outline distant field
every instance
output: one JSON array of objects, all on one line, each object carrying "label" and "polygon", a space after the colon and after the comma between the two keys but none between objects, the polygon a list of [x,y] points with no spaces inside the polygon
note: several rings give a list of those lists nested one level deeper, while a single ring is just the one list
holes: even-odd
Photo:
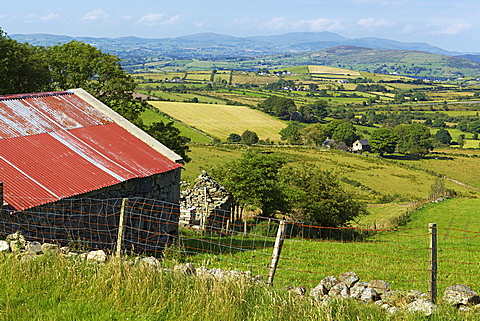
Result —
[{"label": "distant field", "polygon": [[[211,143],[213,140],[195,130],[188,127],[182,124],[174,122],[174,127],[180,130],[180,134],[191,139],[191,142],[198,143]],[[147,109],[142,113],[141,117],[145,125],[150,125],[154,122],[158,122],[163,121],[161,122],[167,123],[171,121],[171,120],[149,109]]]},{"label": "distant field", "polygon": [[279,131],[286,126],[284,123],[258,111],[247,107],[239,106],[233,106],[214,104],[202,104],[188,103],[168,102],[152,101],[150,104],[165,113],[191,126],[198,128],[207,133],[223,141],[232,133],[242,134],[246,130],[255,131],[261,140],[269,139],[272,141],[280,141]]},{"label": "distant field", "polygon": [[360,72],[357,71],[340,68],[316,65],[310,65],[309,64],[308,69],[311,74],[325,74],[340,75],[344,75],[361,76]]}]

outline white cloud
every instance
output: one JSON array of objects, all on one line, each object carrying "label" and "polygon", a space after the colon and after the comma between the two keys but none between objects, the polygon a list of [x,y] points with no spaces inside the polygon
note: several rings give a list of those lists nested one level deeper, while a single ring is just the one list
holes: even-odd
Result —
[{"label": "white cloud", "polygon": [[400,32],[404,34],[409,34],[415,31],[417,28],[416,26],[409,24],[407,25],[406,25],[402,28]]},{"label": "white cloud", "polygon": [[278,30],[281,29],[301,29],[306,28],[312,31],[329,31],[342,30],[347,28],[341,24],[341,20],[321,18],[316,19],[312,20],[305,20],[291,21],[286,18],[282,17],[275,17],[269,21],[262,24],[262,26],[268,29]]},{"label": "white cloud", "polygon": [[173,16],[166,20],[160,23],[163,25],[174,25],[183,20],[183,16],[180,14],[176,14],[178,15]]},{"label": "white cloud", "polygon": [[449,26],[445,29],[440,31],[439,33],[441,34],[450,35],[454,35],[463,32],[463,31],[471,28],[472,26],[468,23],[456,23],[458,24],[453,24]]},{"label": "white cloud", "polygon": [[57,14],[51,13],[45,16],[39,17],[39,20],[43,21],[47,21],[54,20],[59,18],[59,15]]},{"label": "white cloud", "polygon": [[397,23],[389,21],[383,19],[377,20],[373,18],[369,17],[370,18],[363,18],[358,21],[357,24],[362,27],[366,29],[375,29],[379,27],[388,27],[393,26]]},{"label": "white cloud", "polygon": [[140,18],[137,22],[138,24],[155,25],[159,24],[160,23],[162,18],[164,15],[164,13],[150,13]]},{"label": "white cloud", "polygon": [[81,20],[84,21],[85,21],[104,20],[109,18],[109,16],[104,10],[100,9],[95,9],[95,10],[88,13],[83,16]]},{"label": "white cloud", "polygon": [[150,13],[146,15],[145,15],[138,20],[137,20],[136,24],[143,24],[151,26],[166,25],[175,25],[182,21],[183,19],[183,15],[179,14],[164,19],[164,13]]},{"label": "white cloud", "polygon": [[286,18],[282,17],[275,17],[271,19],[271,20],[264,23],[263,24],[264,27],[275,30],[282,29],[288,26],[289,24],[288,20]]},{"label": "white cloud", "polygon": [[342,30],[346,28],[346,27],[341,24],[341,20],[328,19],[324,18],[318,18],[320,19],[310,20],[299,20],[298,25],[302,27],[306,25],[310,30],[315,31],[331,31]]},{"label": "white cloud", "polygon": [[252,23],[251,19],[247,17],[243,18],[238,18],[233,20],[232,23],[235,25],[251,25]]}]

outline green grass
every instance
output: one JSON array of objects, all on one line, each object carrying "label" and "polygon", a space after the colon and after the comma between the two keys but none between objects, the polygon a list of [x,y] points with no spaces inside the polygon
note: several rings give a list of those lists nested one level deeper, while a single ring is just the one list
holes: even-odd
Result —
[{"label": "green grass", "polygon": [[[289,292],[262,285],[256,285],[246,282],[233,281],[217,282],[196,277],[166,273],[142,266],[120,265],[114,262],[101,265],[92,264],[82,261],[73,261],[57,257],[39,257],[32,261],[21,261],[9,255],[0,258],[0,286],[3,294],[0,300],[0,315],[2,320],[179,320],[217,320],[225,321],[248,320],[337,320],[341,321],[358,320],[385,320],[388,314],[379,307],[354,301],[334,300],[328,304],[313,301],[308,297],[300,297]],[[453,308],[443,305],[440,313],[429,318],[429,320],[463,320],[467,316],[475,316],[471,313],[462,315]],[[419,315],[410,315],[405,312],[399,312],[388,320],[425,320]]]},{"label": "green grass", "polygon": [[[198,131],[183,124],[178,122],[174,122],[174,127],[180,130],[180,134],[187,137],[191,139],[191,142],[196,143],[211,143],[213,140]],[[165,123],[172,121],[172,120],[150,109],[147,109],[142,113],[141,118],[145,125],[150,125],[154,122],[159,122],[161,121]]]}]

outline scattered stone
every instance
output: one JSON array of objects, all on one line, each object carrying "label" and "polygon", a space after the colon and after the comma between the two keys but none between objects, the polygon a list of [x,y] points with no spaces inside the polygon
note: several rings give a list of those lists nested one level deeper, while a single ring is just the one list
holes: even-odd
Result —
[{"label": "scattered stone", "polygon": [[35,254],[42,253],[42,244],[36,241],[32,241],[34,242],[27,242],[26,246],[25,247],[25,251],[28,253]]},{"label": "scattered stone", "polygon": [[343,273],[339,275],[339,280],[347,285],[349,288],[353,286],[355,283],[359,281],[359,277],[358,276],[355,272],[351,271],[349,272]]},{"label": "scattered stone", "polygon": [[365,288],[361,295],[359,300],[366,303],[369,303],[380,300],[381,298],[378,294],[373,288],[367,288],[369,287]]},{"label": "scattered stone", "polygon": [[406,308],[409,312],[417,312],[422,314],[426,316],[429,316],[433,314],[438,308],[437,306],[430,301],[426,299],[420,299],[412,302],[407,305]]},{"label": "scattered stone", "polygon": [[10,248],[9,242],[1,240],[0,243],[0,252],[8,251]]},{"label": "scattered stone", "polygon": [[43,243],[41,247],[43,253],[45,254],[54,252],[57,253],[59,252],[59,246],[57,244],[47,243]]},{"label": "scattered stone", "polygon": [[6,237],[6,241],[9,242],[9,245],[12,252],[17,253],[18,253],[23,250],[26,243],[25,237],[18,232],[14,232],[16,233],[11,234]]},{"label": "scattered stone", "polygon": [[444,300],[451,304],[456,306],[461,305],[476,304],[480,303],[480,298],[478,294],[468,286],[460,284],[457,284],[452,286],[447,287],[444,293]]},{"label": "scattered stone", "polygon": [[187,264],[179,265],[175,265],[172,271],[179,272],[186,274],[195,274],[196,272],[195,267],[190,263],[185,263]]},{"label": "scattered stone", "polygon": [[325,289],[329,291],[332,287],[341,282],[334,276],[328,276],[321,280],[320,284],[322,284]]},{"label": "scattered stone", "polygon": [[353,299],[361,300],[359,299],[361,298],[363,293],[367,287],[368,284],[364,282],[360,282],[351,287],[350,290],[350,297]]},{"label": "scattered stone", "polygon": [[371,280],[368,285],[368,287],[374,289],[377,293],[381,295],[385,293],[389,290],[390,286],[390,283],[386,281],[380,280]]},{"label": "scattered stone", "polygon": [[334,297],[338,297],[349,298],[350,296],[350,292],[348,287],[346,283],[340,282],[332,287],[329,292],[329,296]]},{"label": "scattered stone", "polygon": [[86,256],[86,260],[94,261],[99,263],[103,263],[107,260],[107,256],[105,252],[102,250],[98,250],[96,251],[90,251]]},{"label": "scattered stone", "polygon": [[149,267],[153,268],[157,268],[161,267],[161,265],[160,261],[156,258],[151,256],[152,257],[147,257],[140,259],[140,262],[144,264]]}]

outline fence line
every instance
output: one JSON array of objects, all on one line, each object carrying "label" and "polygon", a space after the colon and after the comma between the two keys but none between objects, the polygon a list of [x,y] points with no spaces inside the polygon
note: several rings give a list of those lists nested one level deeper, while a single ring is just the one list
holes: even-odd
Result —
[{"label": "fence line", "polygon": [[[430,235],[427,226],[412,228],[378,229],[345,228],[331,228],[286,221],[285,226],[285,238],[275,273],[275,285],[301,285],[313,288],[324,277],[354,270],[362,280],[382,279],[391,283],[392,289],[414,289],[427,292],[431,279]],[[218,211],[210,215],[205,223],[205,231],[196,226],[178,227],[180,213],[178,205],[147,199],[129,199],[125,205],[123,253],[138,253],[163,257],[166,266],[181,262],[191,262],[198,266],[231,270],[250,270],[255,275],[268,275],[279,224],[279,219],[256,217],[230,221],[230,213]],[[73,199],[17,213],[3,212],[0,216],[0,230],[3,236],[19,231],[30,241],[52,242],[78,249],[105,249],[113,253],[118,240],[119,222],[122,199],[97,200],[93,199]],[[434,261],[438,264],[436,280],[439,290],[457,283],[465,284],[473,288],[480,288],[480,232],[460,230],[437,226],[437,257]]]}]

